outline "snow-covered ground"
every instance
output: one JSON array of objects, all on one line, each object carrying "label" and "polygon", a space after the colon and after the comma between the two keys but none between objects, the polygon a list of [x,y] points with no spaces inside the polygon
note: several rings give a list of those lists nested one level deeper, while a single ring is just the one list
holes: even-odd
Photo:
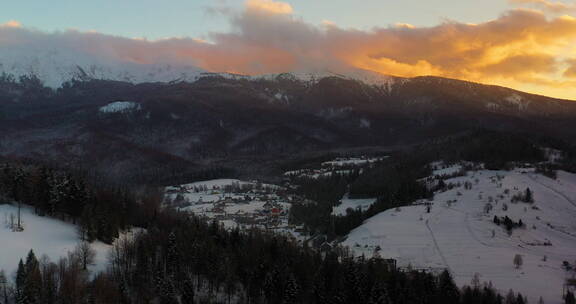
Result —
[{"label": "snow-covered ground", "polygon": [[346,175],[352,173],[352,170],[334,170],[331,168],[324,168],[320,169],[304,169],[288,171],[283,174],[288,177],[295,177],[313,179],[323,178],[332,176],[334,174],[342,175]]},{"label": "snow-covered ground", "polygon": [[141,105],[138,103],[130,101],[115,101],[99,108],[99,111],[103,113],[125,113],[135,111],[137,111],[141,109]]},{"label": "snow-covered ground", "polygon": [[433,176],[437,176],[439,177],[446,176],[450,176],[458,174],[463,168],[464,167],[460,164],[447,164],[443,162],[435,162],[431,164],[431,165],[433,172]]},{"label": "snow-covered ground", "polygon": [[338,158],[334,160],[321,163],[323,167],[328,166],[332,167],[355,166],[359,166],[368,164],[383,160],[385,157],[372,158],[366,157],[353,157],[349,158]]},{"label": "snow-covered ground", "polygon": [[359,169],[360,174],[364,169],[364,168],[373,166],[377,162],[385,159],[389,156],[375,157],[359,156],[361,157],[342,157],[320,163],[319,168],[312,168],[292,170],[284,173],[284,176],[294,178],[302,178],[315,179],[329,177],[334,174],[345,175],[352,173],[354,169]]},{"label": "snow-covered ground", "polygon": [[179,194],[182,195],[184,200],[194,204],[199,203],[217,202],[226,198],[233,198],[237,199],[244,198],[246,194],[241,194],[235,191],[243,187],[260,188],[260,189],[265,188],[273,190],[282,189],[278,186],[269,184],[258,184],[255,182],[242,181],[237,179],[217,179],[213,180],[202,181],[174,186],[170,186],[165,188],[168,198],[175,199]]},{"label": "snow-covered ground", "polygon": [[[25,259],[30,249],[32,249],[38,258],[45,255],[53,262],[57,262],[60,257],[66,257],[68,253],[73,251],[79,241],[76,226],[48,217],[42,217],[35,215],[32,209],[24,206],[21,210],[21,216],[23,223],[24,231],[18,232],[14,232],[9,228],[10,216],[12,214],[17,215],[17,207],[12,205],[4,204],[0,206],[0,269],[4,270],[9,277],[16,271],[20,259]],[[97,241],[91,244],[92,248],[96,251],[95,264],[89,268],[95,272],[103,270],[107,267],[108,252],[111,246]]]},{"label": "snow-covered ground", "polygon": [[352,199],[348,197],[348,194],[345,194],[343,198],[340,201],[341,204],[333,208],[332,214],[337,215],[346,215],[346,210],[350,208],[355,210],[359,208],[362,210],[368,209],[376,200],[376,198],[358,199]]},{"label": "snow-covered ground", "polygon": [[[559,171],[557,181],[535,173],[530,169],[517,169],[512,171],[472,171],[463,176],[447,179],[446,183],[461,184],[455,188],[435,195],[430,213],[426,213],[426,206],[410,206],[385,211],[369,219],[361,226],[351,232],[344,244],[349,246],[358,254],[371,255],[376,246],[381,246],[381,256],[397,259],[399,266],[410,265],[417,268],[450,269],[458,284],[470,284],[475,273],[479,273],[481,282],[491,282],[504,294],[511,288],[527,296],[531,303],[537,303],[539,296],[543,297],[546,303],[563,303],[561,296],[565,278],[570,275],[562,267],[563,260],[574,264],[576,257],[576,175]],[[510,237],[504,228],[493,223],[494,215],[501,217],[507,216],[515,221],[522,220],[526,227],[514,229]],[[535,203],[510,202],[513,195],[523,192],[528,187],[533,193]],[[523,264],[519,270],[514,267],[513,260],[516,253],[523,257]],[[486,214],[485,209],[489,202],[493,209]],[[464,182],[470,182],[472,189],[465,189]],[[543,246],[549,242],[552,246]]]}]

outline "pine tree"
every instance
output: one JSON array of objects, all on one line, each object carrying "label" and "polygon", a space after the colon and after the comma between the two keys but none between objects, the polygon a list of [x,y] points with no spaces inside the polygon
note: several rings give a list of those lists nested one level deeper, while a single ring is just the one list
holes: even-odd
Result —
[{"label": "pine tree", "polygon": [[353,263],[347,262],[344,274],[346,283],[346,298],[347,302],[358,301],[363,302],[364,298],[363,296],[361,282],[359,272],[357,267]]},{"label": "pine tree", "polygon": [[56,276],[57,270],[57,266],[54,264],[46,261],[42,266],[42,281],[41,298],[44,304],[52,304],[56,303],[57,291],[57,280]]},{"label": "pine tree", "polygon": [[15,296],[16,304],[28,304],[29,302],[26,296],[25,289],[27,273],[23,262],[22,259],[20,259],[17,270],[16,275],[16,292]]},{"label": "pine tree", "polygon": [[125,281],[126,280],[121,279],[119,283],[119,284],[120,304],[129,304],[131,303],[128,290],[127,289],[127,285]]},{"label": "pine tree", "polygon": [[314,282],[313,289],[314,294],[315,302],[320,304],[324,304],[328,302],[328,298],[326,290],[326,286],[325,281],[321,273],[317,273],[314,278]]},{"label": "pine tree", "polygon": [[512,289],[511,288],[506,296],[505,300],[505,304],[516,304],[516,297]]},{"label": "pine tree", "polygon": [[458,304],[460,299],[460,293],[458,288],[454,282],[452,276],[448,270],[444,270],[441,274],[439,280],[438,288],[439,294],[439,299],[443,300],[445,304]]},{"label": "pine tree", "polygon": [[0,270],[0,296],[3,300],[3,303],[8,304],[8,281],[4,271],[2,270]]},{"label": "pine tree", "polygon": [[565,296],[565,304],[576,304],[576,299],[574,293],[568,290]]},{"label": "pine tree", "polygon": [[374,282],[370,295],[368,302],[368,304],[386,304],[390,303],[390,301],[386,288],[379,282]]},{"label": "pine tree", "polygon": [[33,251],[34,250],[30,250],[27,257],[25,266],[26,272],[25,282],[24,288],[24,292],[29,303],[38,303],[40,300],[40,294],[42,283],[42,278],[39,267],[39,263]]},{"label": "pine tree", "polygon": [[294,276],[295,275],[290,274],[287,279],[286,281],[286,285],[284,293],[284,302],[287,303],[297,303],[298,296],[300,291],[300,288]]},{"label": "pine tree", "polygon": [[531,192],[530,188],[526,188],[525,192],[524,201],[524,202],[529,203],[535,202],[534,201],[532,191]]},{"label": "pine tree", "polygon": [[175,274],[179,267],[179,255],[177,242],[175,233],[171,232],[168,237],[167,251],[166,262],[166,270],[168,274],[173,276]]},{"label": "pine tree", "polygon": [[94,213],[92,207],[86,207],[83,211],[79,221],[78,228],[78,236],[82,241],[86,241],[90,243],[95,240],[96,234],[94,222]]},{"label": "pine tree", "polygon": [[174,289],[172,283],[169,278],[164,275],[162,271],[158,270],[156,274],[156,293],[160,299],[160,304],[176,304],[178,303]]},{"label": "pine tree", "polygon": [[190,279],[186,279],[183,284],[181,294],[181,300],[182,304],[194,304],[194,300],[195,292],[194,288],[193,283]]},{"label": "pine tree", "polygon": [[525,298],[519,293],[518,293],[516,301],[516,304],[526,304],[527,302]]},{"label": "pine tree", "polygon": [[520,254],[516,254],[514,257],[513,262],[516,268],[518,269],[522,266],[523,262],[522,256]]},{"label": "pine tree", "polygon": [[34,201],[35,209],[36,213],[40,215],[44,215],[48,209],[48,204],[50,201],[50,184],[49,180],[50,178],[50,174],[47,168],[43,167],[37,172],[34,188],[35,188],[34,195]]}]

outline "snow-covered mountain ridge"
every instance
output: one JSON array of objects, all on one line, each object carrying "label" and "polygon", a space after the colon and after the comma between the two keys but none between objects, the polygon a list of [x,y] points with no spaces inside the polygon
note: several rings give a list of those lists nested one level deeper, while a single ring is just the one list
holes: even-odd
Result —
[{"label": "snow-covered mountain ridge", "polygon": [[192,82],[201,77],[215,75],[222,77],[234,79],[273,79],[283,74],[289,74],[302,81],[315,81],[327,77],[337,77],[357,80],[370,84],[384,85],[390,88],[397,78],[370,71],[353,68],[348,68],[337,71],[318,69],[297,70],[284,73],[255,75],[251,76],[237,74],[208,72],[192,64],[186,65],[181,65],[166,63],[141,63],[134,59],[128,59],[123,61],[103,57],[99,55],[92,55],[88,53],[61,48],[43,49],[26,49],[19,47],[1,47],[0,52],[0,74],[10,75],[16,78],[23,76],[37,76],[47,87],[58,88],[64,83],[71,80],[89,80],[93,79],[123,81],[134,83],[187,81]]},{"label": "snow-covered mountain ridge", "polygon": [[18,78],[22,76],[37,76],[47,87],[58,88],[64,83],[71,80],[86,80],[95,79],[124,81],[133,83],[156,82],[189,81],[195,81],[205,71],[194,66],[177,66],[169,64],[149,64],[126,61],[113,60],[78,52],[54,49],[40,50],[24,50],[20,48],[0,48],[0,72]]}]

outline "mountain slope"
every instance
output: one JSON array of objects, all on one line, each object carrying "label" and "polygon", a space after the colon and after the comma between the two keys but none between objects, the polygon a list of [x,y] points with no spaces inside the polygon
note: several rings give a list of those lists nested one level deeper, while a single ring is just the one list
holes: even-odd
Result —
[{"label": "mountain slope", "polygon": [[[314,151],[367,146],[386,146],[411,144],[479,128],[484,128],[510,132],[552,136],[573,142],[576,135],[576,103],[519,92],[509,89],[435,77],[400,78],[384,77],[377,82],[368,83],[341,75],[316,78],[285,74],[255,78],[203,73],[195,82],[140,83],[106,80],[74,80],[56,90],[44,87],[36,77],[29,77],[17,82],[5,76],[0,82],[0,127],[5,131],[0,136],[0,154],[5,155],[47,158],[71,164],[84,163],[98,170],[108,170],[120,175],[132,174],[136,171],[156,174],[226,165],[232,160],[249,158],[262,159]],[[126,110],[114,110],[118,105],[132,105]]]},{"label": "mountain slope", "polygon": [[[560,171],[557,181],[535,173],[532,168],[507,171],[472,170],[462,176],[446,179],[447,184],[453,183],[455,187],[444,192],[437,193],[431,202],[431,212],[427,213],[425,205],[417,205],[387,210],[365,221],[363,225],[352,231],[345,242],[358,254],[370,255],[378,245],[381,249],[380,253],[383,257],[398,259],[399,266],[436,270],[449,269],[455,277],[456,282],[461,285],[470,284],[477,273],[481,282],[491,282],[503,295],[511,288],[527,296],[531,304],[538,301],[541,295],[547,303],[563,303],[561,286],[570,274],[561,267],[563,261],[572,261],[576,257],[573,253],[576,246],[576,227],[572,221],[576,213],[575,196],[573,190],[576,180],[576,175]],[[514,229],[509,234],[502,225],[498,226],[493,221],[494,216],[502,217],[507,216],[514,221],[522,220],[526,227]],[[511,202],[511,198],[528,188],[533,192],[535,203]],[[461,166],[457,165],[436,171],[435,176],[460,171]],[[513,261],[515,254],[520,254],[524,262],[520,269],[515,268]],[[470,189],[463,186],[467,182],[471,184]],[[490,205],[490,210],[485,210]]]}]

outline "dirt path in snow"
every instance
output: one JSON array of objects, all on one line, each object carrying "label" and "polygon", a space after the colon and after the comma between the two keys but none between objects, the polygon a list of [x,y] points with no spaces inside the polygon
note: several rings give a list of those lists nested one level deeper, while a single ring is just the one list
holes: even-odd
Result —
[{"label": "dirt path in snow", "polygon": [[[426,219],[425,224],[431,236],[435,247],[442,261],[451,274],[453,272],[444,255],[438,244],[437,240],[432,229],[431,228],[429,224],[429,219]],[[433,216],[436,217],[441,213],[447,209],[444,209],[438,213]]]},{"label": "dirt path in snow", "polygon": [[550,186],[547,185],[541,182],[537,179],[531,175],[528,175],[529,178],[540,185],[550,190],[563,198],[568,202],[575,207],[576,207],[576,202],[575,202],[563,193]]}]

